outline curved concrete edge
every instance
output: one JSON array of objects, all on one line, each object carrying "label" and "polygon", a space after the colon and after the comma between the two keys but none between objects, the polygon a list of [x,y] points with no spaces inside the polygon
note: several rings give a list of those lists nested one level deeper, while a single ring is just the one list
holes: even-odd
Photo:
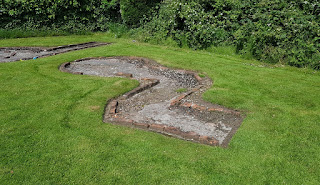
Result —
[{"label": "curved concrete edge", "polygon": [[[139,123],[127,118],[123,117],[117,109],[118,105],[118,101],[130,98],[131,97],[158,84],[160,80],[154,79],[142,79],[145,83],[141,84],[137,87],[130,91],[124,94],[114,98],[108,100],[104,109],[103,122],[118,125],[139,129],[145,130],[158,133],[169,136],[185,140],[199,143],[212,146],[220,146],[226,148],[232,137],[240,126],[243,119],[242,118],[241,112],[224,108],[206,107],[198,105],[194,103],[181,103],[181,101],[189,95],[199,90],[204,87],[203,82],[202,84],[203,79],[195,72],[186,70],[177,70],[185,73],[193,75],[200,85],[181,95],[173,99],[170,103],[170,107],[176,107],[187,108],[191,110],[198,111],[204,111],[215,112],[215,111],[227,114],[231,114],[240,118],[238,121],[239,123],[237,127],[234,127],[222,144],[219,144],[219,141],[213,137],[211,137],[204,135],[200,135],[195,132],[185,132],[176,127],[166,125],[162,124],[151,123]],[[117,57],[94,57],[84,58],[73,61],[74,62],[77,62],[94,59],[127,59],[132,60],[137,59],[141,60],[147,64],[156,64],[159,66],[149,66],[152,68],[160,70],[166,70],[170,68],[161,66],[156,62],[152,60],[140,57],[131,57],[119,56]],[[60,65],[59,68],[60,71],[79,75],[83,75],[83,73],[69,71],[67,68],[72,62],[67,62]],[[118,76],[123,76],[131,79],[130,75],[125,74],[123,75]]]}]

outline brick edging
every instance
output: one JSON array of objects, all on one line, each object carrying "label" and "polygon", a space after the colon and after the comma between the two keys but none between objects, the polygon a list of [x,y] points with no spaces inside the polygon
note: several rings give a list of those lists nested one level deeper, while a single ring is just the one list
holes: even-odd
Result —
[{"label": "brick edging", "polygon": [[[112,43],[96,42],[85,42],[87,43],[73,44],[65,45],[61,46],[48,48],[42,47],[0,47],[0,49],[19,50],[29,49],[34,50],[32,51],[37,50],[37,52],[46,51],[54,51],[59,49],[63,49],[71,47],[87,45],[87,46],[80,48],[74,48],[67,51],[63,51],[50,53],[44,55],[38,56],[37,57],[37,58],[41,58],[51,56],[68,52],[80,50],[89,48],[101,46],[106,45],[108,45]],[[21,60],[30,60],[34,58],[32,57],[29,57],[25,58],[21,58]]]},{"label": "brick edging", "polygon": [[[130,127],[133,128],[145,130],[162,134],[182,139],[189,141],[197,142],[203,144],[214,146],[219,146],[219,141],[212,137],[197,134],[196,132],[183,132],[180,128],[162,124],[150,123],[142,123],[136,122],[133,120],[124,117],[117,111],[118,101],[122,99],[126,99],[132,97],[132,96],[152,87],[153,86],[158,84],[160,80],[154,79],[141,79],[144,80],[150,80],[152,84],[146,84],[138,87],[129,92],[122,96],[108,101],[105,109],[104,122],[111,122],[112,124]],[[171,101],[171,106],[175,106],[180,104],[180,101],[189,95],[201,89],[204,85],[199,85],[194,88],[180,96]],[[202,84],[202,78],[195,73],[191,71],[179,70],[180,72],[189,74],[193,75],[199,84]],[[151,66],[150,68],[157,70],[170,70],[169,68],[161,66]],[[143,61],[148,64],[149,60],[144,59]],[[135,58],[131,57],[131,59],[141,59],[139,58]],[[128,75],[124,75],[122,76],[128,77]]]},{"label": "brick edging", "polygon": [[150,123],[152,124],[146,123],[139,123],[127,118],[122,117],[122,115],[114,114],[114,117],[110,119],[111,118],[103,120],[106,122],[110,122],[110,120],[112,124],[124,126],[139,129],[145,130],[162,134],[185,140],[213,146],[219,146],[220,144],[218,140],[217,140],[213,137],[206,136],[204,135],[200,135],[195,132],[191,131],[186,132],[181,130],[180,128],[162,124]]},{"label": "brick edging", "polygon": [[[121,96],[114,98],[108,100],[105,109],[103,119],[104,122],[109,123],[150,131],[190,141],[197,142],[203,144],[214,146],[225,146],[225,143],[219,143],[219,141],[213,137],[211,137],[204,135],[199,135],[198,133],[190,131],[191,132],[183,132],[180,128],[162,124],[150,123],[139,123],[134,121],[134,120],[123,117],[121,113],[118,110],[119,101],[127,99],[139,93],[156,85],[160,82],[158,79],[153,79],[145,78],[140,80],[145,83],[140,83],[140,85],[134,89],[128,92]],[[195,110],[200,111],[215,111],[240,116],[240,112],[231,110],[224,108],[206,107],[198,105],[194,103],[182,103],[182,100],[188,96],[204,87],[203,83],[203,79],[196,73],[191,71],[183,70],[178,70],[182,72],[193,75],[194,77],[200,85],[177,97],[176,97],[170,101],[170,107],[175,107],[186,108]],[[157,65],[153,66],[154,61],[148,59],[137,57],[96,57],[94,58],[90,57],[76,60],[72,62],[79,62],[84,60],[99,59],[108,59],[112,58],[121,59],[129,59],[131,60],[136,59],[141,60],[147,65],[152,65],[148,67],[158,70],[169,70],[169,68]],[[76,72],[72,72],[67,69],[71,62],[67,62],[60,65],[59,68],[61,71],[70,73],[75,74],[81,75],[84,73]],[[119,72],[118,76],[124,76],[122,77],[132,78],[131,74],[124,73],[120,74]]]}]

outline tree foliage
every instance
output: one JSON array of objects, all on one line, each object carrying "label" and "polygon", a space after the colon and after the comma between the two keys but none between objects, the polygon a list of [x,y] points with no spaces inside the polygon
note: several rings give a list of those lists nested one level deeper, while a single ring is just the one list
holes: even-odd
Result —
[{"label": "tree foliage", "polygon": [[186,45],[191,48],[200,49],[222,45],[234,45],[240,54],[248,53],[260,60],[275,63],[284,63],[299,67],[309,66],[320,70],[320,0],[298,0],[294,1],[284,0],[162,0],[44,0],[0,0],[0,25],[2,29],[21,28],[50,28],[62,28],[68,30],[77,30],[100,31],[107,30],[110,22],[123,23],[130,27],[139,27],[140,34],[144,41],[161,41],[167,39],[171,39],[179,45]]},{"label": "tree foliage", "polygon": [[126,24],[132,27],[132,26],[136,27],[139,26],[140,21],[144,16],[148,16],[150,13],[153,7],[154,7],[162,0],[120,0],[120,2],[121,16],[125,24]]},{"label": "tree foliage", "polygon": [[11,28],[22,27],[26,28],[57,27],[63,27],[66,29],[85,29],[93,31],[98,30],[106,30],[106,23],[110,21],[114,21],[120,18],[117,5],[107,1],[105,3],[100,0],[2,0],[0,7],[1,13],[0,24],[1,28]]},{"label": "tree foliage", "polygon": [[180,45],[185,44],[194,49],[200,49],[209,47],[213,45],[235,45],[239,53],[249,53],[258,59],[274,63],[286,63],[297,67],[310,66],[316,69],[320,68],[320,5],[319,1],[305,1],[299,0],[295,1],[283,0],[208,0],[165,0],[161,5],[160,9],[154,11],[154,15],[146,19],[143,28],[144,40],[148,41],[157,38],[161,40],[166,37],[171,37]]}]

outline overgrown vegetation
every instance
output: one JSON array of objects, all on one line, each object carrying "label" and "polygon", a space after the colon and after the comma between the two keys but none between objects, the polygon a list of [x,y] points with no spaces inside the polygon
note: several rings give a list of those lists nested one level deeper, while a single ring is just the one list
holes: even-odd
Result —
[{"label": "overgrown vegetation", "polygon": [[300,67],[309,66],[315,69],[320,69],[320,5],[319,1],[289,1],[283,0],[261,1],[255,0],[251,1],[245,0],[194,0],[190,1],[180,0],[166,0],[161,4],[160,9],[155,10],[153,16],[146,19],[142,27],[139,31],[144,41],[156,40],[161,43],[166,38],[172,38],[181,46],[186,45],[191,48],[198,49],[207,48],[213,46],[234,45],[240,54],[249,54],[260,60],[272,63],[280,63]]},{"label": "overgrown vegetation", "polygon": [[140,22],[140,20],[144,17],[149,16],[152,10],[161,0],[120,0],[121,17],[122,17],[124,23],[129,26],[131,27],[135,27],[139,26]]},{"label": "overgrown vegetation", "polygon": [[117,1],[85,0],[68,0],[64,1],[48,0],[2,0],[3,3],[0,4],[1,15],[0,18],[0,25],[2,29],[11,29],[15,28],[24,29],[40,29],[47,30],[56,29],[70,32],[89,31],[102,31],[107,30],[108,23],[119,21],[121,18],[119,12],[119,4]]},{"label": "overgrown vegetation", "polygon": [[[44,30],[43,32],[54,30],[59,33],[85,33],[89,31],[109,31],[111,26],[115,31],[122,31],[124,26],[137,29],[130,30],[134,38],[142,41],[161,44],[168,43],[182,47],[189,47],[195,49],[204,49],[212,47],[233,46],[238,54],[251,56],[265,62],[287,64],[298,67],[309,67],[320,70],[320,0],[299,0],[295,1],[283,0],[185,0],[158,0],[154,1],[142,0],[70,0],[61,2],[53,0],[4,0],[0,6],[1,13],[0,22],[2,30],[14,29],[27,30]],[[114,25],[119,25],[120,29],[115,29]],[[114,35],[119,37],[122,33]]]}]

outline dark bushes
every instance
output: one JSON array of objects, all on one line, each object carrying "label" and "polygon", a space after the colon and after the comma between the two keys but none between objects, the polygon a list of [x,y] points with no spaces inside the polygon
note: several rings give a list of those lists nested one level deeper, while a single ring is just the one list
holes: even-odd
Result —
[{"label": "dark bushes", "polygon": [[294,1],[284,0],[165,0],[69,0],[62,1],[51,0],[1,0],[0,9],[0,30],[13,29],[42,29],[72,32],[80,33],[84,31],[103,31],[108,29],[119,30],[109,24],[114,22],[123,23],[132,28],[140,26],[136,31],[141,40],[161,43],[164,40],[172,42],[179,46],[186,46],[196,49],[204,49],[212,46],[231,45],[235,47],[237,52],[241,54],[249,54],[260,60],[272,63],[281,63],[299,67],[309,66],[315,69],[320,69],[320,0],[298,0]]},{"label": "dark bushes", "polygon": [[304,1],[300,0],[296,1],[280,0],[263,1],[253,0],[195,0],[191,1],[179,0],[165,0],[161,5],[160,9],[155,11],[152,17],[146,19],[142,30],[145,40],[163,39],[163,37],[170,37],[174,39],[178,45],[187,45],[192,48],[197,49],[207,48],[211,46],[226,45],[234,45],[239,53],[249,53],[257,59],[273,63],[284,63],[299,67],[310,66],[316,69],[320,69],[320,20],[319,16],[320,12],[320,5],[319,1]]},{"label": "dark bushes", "polygon": [[67,0],[63,1],[49,0],[1,0],[0,9],[0,25],[2,29],[24,28],[28,29],[49,28],[57,28],[71,31],[75,30],[102,31],[106,30],[108,27],[108,23],[118,23],[122,22],[131,27],[136,27],[139,25],[140,19],[149,14],[154,6],[155,6],[162,0]]},{"label": "dark bushes", "polygon": [[121,16],[125,24],[126,24],[132,27],[132,26],[136,27],[138,26],[140,21],[144,16],[148,16],[150,13],[153,7],[157,5],[161,0],[120,0],[120,2]]},{"label": "dark bushes", "polygon": [[2,0],[0,7],[1,12],[0,25],[2,29],[22,28],[31,29],[44,28],[46,27],[51,29],[54,28],[58,29],[58,28],[71,31],[76,30],[87,30],[89,31],[104,30],[108,28],[106,23],[120,19],[119,10],[119,6],[116,2],[108,1],[103,2],[100,0],[67,0],[63,1],[49,0]]}]

